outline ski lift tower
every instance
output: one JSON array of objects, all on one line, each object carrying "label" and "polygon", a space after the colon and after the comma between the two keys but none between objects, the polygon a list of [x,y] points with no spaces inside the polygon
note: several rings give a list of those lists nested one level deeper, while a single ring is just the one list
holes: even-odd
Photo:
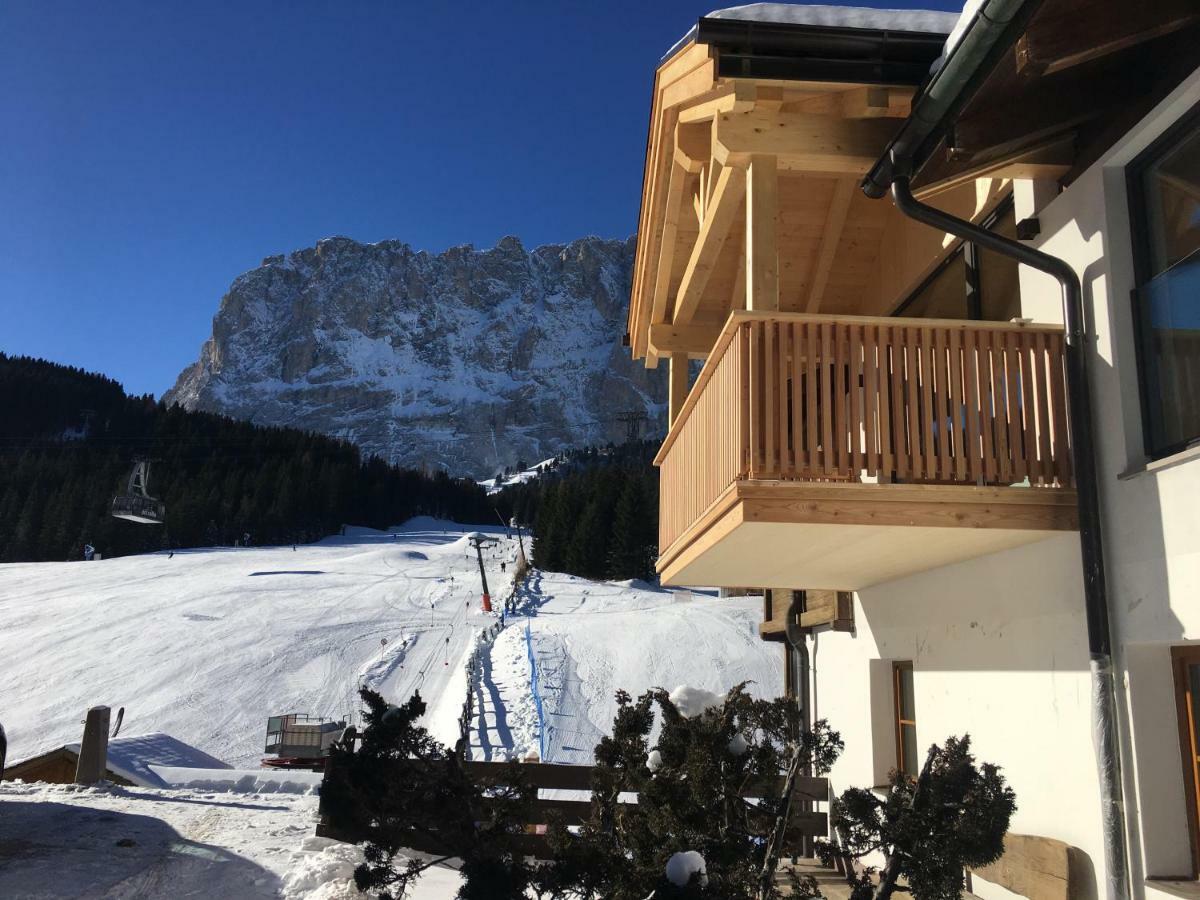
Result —
[{"label": "ski lift tower", "polygon": [[482,546],[497,543],[496,538],[485,535],[480,532],[473,532],[467,535],[468,542],[476,548],[482,584],[482,610],[487,613],[492,611],[490,596],[482,555]]}]

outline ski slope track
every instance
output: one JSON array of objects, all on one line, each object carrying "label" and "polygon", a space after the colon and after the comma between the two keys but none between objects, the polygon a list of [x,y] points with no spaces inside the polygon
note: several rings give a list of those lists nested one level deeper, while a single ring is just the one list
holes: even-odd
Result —
[{"label": "ski slope track", "polygon": [[502,575],[499,565],[516,557],[516,543],[495,530],[419,518],[390,533],[348,527],[346,534],[295,548],[220,548],[120,558],[95,562],[0,565],[0,655],[5,661],[0,717],[8,733],[10,761],[79,739],[84,710],[98,704],[127,708],[122,733],[166,732],[237,766],[256,766],[261,758],[267,716],[292,712],[343,718],[358,709],[357,688],[362,681],[397,703],[419,690],[428,704],[427,722],[438,739],[453,743],[466,686],[462,663],[477,630],[495,620],[480,611],[480,580],[476,554],[464,538],[469,529],[493,533],[501,542],[485,549],[485,563],[492,594],[504,597],[510,589],[512,566]]},{"label": "ski slope track", "polygon": [[536,570],[516,589],[516,612],[496,637],[482,646],[474,684],[468,685],[467,664],[479,636],[498,616],[481,612],[478,562],[466,535],[481,530],[498,539],[483,550],[495,610],[511,592],[517,544],[501,530],[421,518],[385,533],[356,527],[312,545],[265,548],[217,548],[89,562],[0,565],[0,657],[6,661],[0,688],[0,719],[8,733],[10,762],[79,740],[83,715],[88,706],[126,707],[122,735],[164,732],[241,769],[260,764],[267,716],[293,712],[342,718],[358,711],[357,688],[364,683],[398,704],[419,690],[428,707],[424,723],[441,742],[452,745],[459,736],[458,720],[469,688],[475,699],[470,750],[473,759],[523,757],[539,748],[539,724],[531,690],[526,624],[541,684],[547,760],[585,764],[615,715],[614,692],[687,684],[719,692],[746,680],[756,694],[771,696],[782,686],[782,654],[757,636],[760,600],[674,592],[639,582],[598,582]]}]

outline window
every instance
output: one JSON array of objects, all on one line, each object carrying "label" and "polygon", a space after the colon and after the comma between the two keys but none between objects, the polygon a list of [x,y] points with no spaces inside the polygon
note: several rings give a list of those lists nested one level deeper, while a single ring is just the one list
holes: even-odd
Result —
[{"label": "window", "polygon": [[1200,646],[1172,647],[1172,660],[1174,667],[1176,699],[1188,816],[1189,834],[1193,860],[1193,875],[1200,871]]},{"label": "window", "polygon": [[911,661],[893,662],[893,686],[895,717],[896,749],[896,770],[913,778],[918,777],[920,766],[918,756],[914,702],[913,666]]},{"label": "window", "polygon": [[[966,241],[946,258],[894,311],[892,315],[921,318],[960,319],[998,321],[1008,321],[1021,315],[1017,263],[1009,257],[979,248]],[[1015,238],[1016,228],[1013,201],[1009,194],[982,223],[982,227],[1009,238]]]},{"label": "window", "polygon": [[1133,297],[1138,347],[1145,439],[1148,456],[1159,457],[1178,451],[1200,439],[1200,107],[1167,132],[1138,157],[1127,170],[1137,285]]}]

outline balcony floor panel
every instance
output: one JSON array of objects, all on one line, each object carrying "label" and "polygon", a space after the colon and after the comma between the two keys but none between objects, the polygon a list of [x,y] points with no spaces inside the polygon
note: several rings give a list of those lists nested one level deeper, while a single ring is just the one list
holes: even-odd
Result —
[{"label": "balcony floor panel", "polygon": [[740,586],[852,590],[1029,543],[1077,528],[1076,497],[1074,490],[950,485],[908,485],[740,481],[730,487],[704,517],[661,555],[658,566],[664,584],[687,586]]}]

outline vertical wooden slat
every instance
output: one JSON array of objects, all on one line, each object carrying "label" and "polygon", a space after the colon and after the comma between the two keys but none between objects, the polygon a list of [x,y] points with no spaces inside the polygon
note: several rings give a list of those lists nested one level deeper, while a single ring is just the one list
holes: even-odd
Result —
[{"label": "vertical wooden slat", "polygon": [[817,325],[811,321],[804,324],[806,355],[806,423],[809,469],[810,476],[815,476],[819,470],[822,462],[818,452],[819,436],[818,370],[817,361]]},{"label": "vertical wooden slat", "polygon": [[908,380],[908,451],[912,456],[912,478],[925,478],[925,448],[920,431],[920,409],[922,409],[922,396],[920,396],[920,331],[915,328],[905,330],[905,375]]},{"label": "vertical wooden slat", "polygon": [[739,473],[740,477],[748,477],[750,470],[750,448],[749,383],[750,379],[749,366],[749,330],[743,323],[738,330],[739,363],[738,368],[738,403],[740,412]]},{"label": "vertical wooden slat", "polygon": [[831,351],[832,325],[823,321],[820,326],[821,332],[820,377],[821,383],[821,403],[822,449],[824,473],[827,477],[833,474],[836,460],[833,437],[833,398],[831,362]]},{"label": "vertical wooden slat", "polygon": [[921,361],[921,387],[923,420],[922,427],[922,444],[925,462],[925,476],[930,479],[936,479],[937,472],[936,446],[934,432],[934,407],[933,402],[934,374],[934,359],[931,330],[927,327],[920,330],[920,352],[918,356]]},{"label": "vertical wooden slat", "polygon": [[890,330],[884,326],[879,326],[878,331],[879,409],[880,428],[879,437],[881,456],[881,480],[891,481],[894,475],[894,459],[892,451],[892,433],[891,418],[894,407],[893,395],[889,389],[890,379],[889,348],[891,343]]},{"label": "vertical wooden slat", "polygon": [[1023,480],[1028,472],[1024,457],[1022,442],[1023,435],[1019,362],[1017,349],[1019,337],[1016,333],[1001,333],[1005,348],[1006,393],[1009,427],[1009,450],[1014,480]]},{"label": "vertical wooden slat", "polygon": [[1035,335],[1034,352],[1034,365],[1037,406],[1038,440],[1038,452],[1041,462],[1041,484],[1050,485],[1054,479],[1055,471],[1051,450],[1050,401],[1047,380],[1047,342],[1045,334],[1040,332]]},{"label": "vertical wooden slat", "polygon": [[762,477],[775,477],[778,473],[778,465],[776,450],[777,431],[775,425],[777,410],[775,400],[777,381],[775,374],[777,358],[775,351],[776,322],[763,322],[764,336],[763,348],[762,403],[763,407],[761,437],[764,448],[764,472]]},{"label": "vertical wooden slat", "polygon": [[967,467],[969,459],[969,448],[964,436],[963,406],[962,331],[955,329],[950,332],[949,341],[950,367],[950,411],[954,457],[954,480],[961,482],[967,481]]},{"label": "vertical wooden slat", "polygon": [[1009,483],[1011,479],[1011,467],[1008,443],[1006,385],[1004,370],[1004,359],[1003,336],[1000,332],[992,331],[990,335],[992,390],[992,410],[994,441],[994,451],[996,459],[996,476],[1000,483]]},{"label": "vertical wooden slat", "polygon": [[1067,425],[1067,409],[1066,405],[1063,337],[1059,334],[1052,334],[1049,339],[1049,348],[1048,371],[1054,427],[1053,441],[1056,470],[1060,483],[1064,486],[1070,486],[1073,482]]},{"label": "vertical wooden slat", "polygon": [[795,471],[794,455],[790,443],[791,430],[789,426],[790,407],[788,386],[789,382],[791,345],[790,336],[791,328],[789,323],[781,321],[778,325],[778,350],[777,359],[778,385],[777,400],[778,404],[777,419],[781,477],[794,477]]},{"label": "vertical wooden slat", "polygon": [[836,448],[836,463],[838,474],[845,475],[849,470],[847,409],[848,403],[848,395],[846,381],[848,330],[843,323],[834,323],[834,351],[833,356],[834,378],[834,440]]},{"label": "vertical wooden slat", "polygon": [[1022,332],[1017,335],[1018,341],[1019,376],[1023,402],[1023,444],[1026,463],[1026,472],[1032,486],[1041,481],[1042,469],[1037,450],[1036,406],[1034,396],[1034,354],[1032,336],[1027,332]]},{"label": "vertical wooden slat", "polygon": [[893,412],[897,473],[899,477],[908,478],[917,471],[916,463],[908,440],[909,426],[915,393],[915,387],[909,383],[909,329],[894,327],[892,331],[892,361],[893,369],[892,378],[894,407]]},{"label": "vertical wooden slat", "polygon": [[935,411],[939,456],[938,475],[940,479],[949,481],[954,479],[953,462],[951,456],[950,431],[952,421],[949,410],[951,393],[949,387],[949,357],[947,328],[937,328],[934,332],[934,364],[935,382],[934,389]]},{"label": "vertical wooden slat", "polygon": [[850,397],[849,437],[851,449],[851,475],[857,478],[864,467],[863,444],[866,432],[863,414],[863,402],[861,382],[863,366],[861,361],[862,355],[862,345],[861,326],[852,323],[849,328],[849,363],[848,376]]},{"label": "vertical wooden slat", "polygon": [[808,461],[804,441],[804,429],[802,393],[804,389],[803,366],[803,323],[793,322],[789,325],[792,357],[791,375],[792,379],[792,420],[791,437],[793,448],[794,474],[798,475],[808,470]]},{"label": "vertical wooden slat", "polygon": [[969,461],[968,478],[978,484],[983,484],[986,480],[983,443],[981,429],[986,427],[986,421],[981,427],[981,406],[983,362],[983,352],[981,348],[979,331],[971,331],[964,336],[963,360],[965,380],[966,428],[967,457]]},{"label": "vertical wooden slat", "polygon": [[863,329],[863,378],[865,465],[868,476],[877,476],[880,468],[879,439],[879,429],[876,416],[880,407],[878,391],[878,367],[876,355],[876,336],[878,329],[876,325],[866,325]]}]

